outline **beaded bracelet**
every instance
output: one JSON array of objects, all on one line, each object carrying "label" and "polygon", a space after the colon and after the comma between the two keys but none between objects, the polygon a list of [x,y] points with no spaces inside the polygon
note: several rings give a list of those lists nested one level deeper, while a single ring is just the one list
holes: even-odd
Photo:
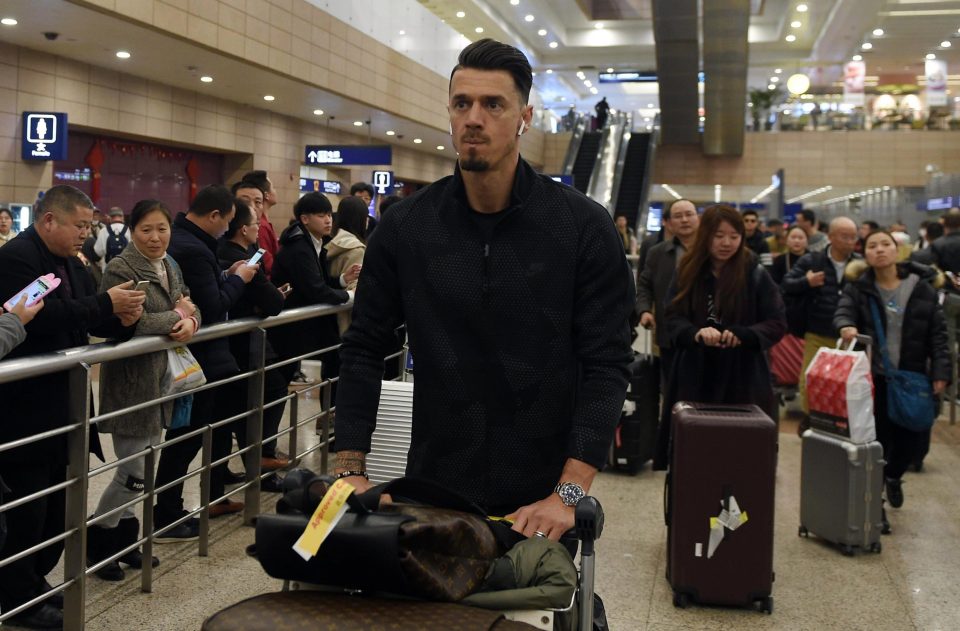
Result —
[{"label": "beaded bracelet", "polygon": [[349,477],[353,477],[358,476],[370,480],[366,471],[350,471],[348,470],[335,474],[334,478],[337,480]]}]

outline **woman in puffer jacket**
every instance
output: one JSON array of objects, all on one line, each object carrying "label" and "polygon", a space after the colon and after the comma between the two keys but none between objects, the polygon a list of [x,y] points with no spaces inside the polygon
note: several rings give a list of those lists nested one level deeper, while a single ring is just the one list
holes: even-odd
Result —
[{"label": "woman in puffer jacket", "polygon": [[[859,332],[869,335],[876,345],[878,339],[870,304],[876,304],[883,325],[890,363],[899,369],[921,373],[929,377],[934,395],[942,393],[951,375],[945,318],[939,302],[936,288],[943,283],[943,276],[934,268],[913,262],[897,263],[898,247],[893,235],[885,231],[877,231],[869,234],[864,243],[865,260],[852,263],[847,269],[848,282],[840,299],[833,323],[844,341],[851,341]],[[881,349],[873,348],[872,370],[875,389],[874,408],[877,437],[883,446],[886,463],[884,470],[886,499],[892,507],[899,508],[903,502],[902,477],[910,464],[914,462],[925,441],[925,432],[915,432],[893,423],[888,415],[887,392]],[[884,531],[890,531],[884,512]]]}]

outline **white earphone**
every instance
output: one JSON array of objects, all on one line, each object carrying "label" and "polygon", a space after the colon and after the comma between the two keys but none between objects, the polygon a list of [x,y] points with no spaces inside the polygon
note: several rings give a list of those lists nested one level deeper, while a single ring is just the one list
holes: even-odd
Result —
[{"label": "white earphone", "polygon": [[452,137],[453,134],[452,125],[452,123],[448,123],[449,133]]},{"label": "white earphone", "polygon": [[518,130],[517,136],[521,136],[525,130],[526,129],[526,125],[525,121],[521,120],[520,126]]}]

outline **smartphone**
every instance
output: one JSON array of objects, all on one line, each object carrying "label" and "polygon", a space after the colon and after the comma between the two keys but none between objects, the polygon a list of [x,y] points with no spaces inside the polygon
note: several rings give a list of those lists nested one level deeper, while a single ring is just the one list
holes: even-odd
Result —
[{"label": "smartphone", "polygon": [[4,307],[8,312],[19,302],[22,296],[27,295],[26,307],[34,305],[59,286],[62,281],[52,273],[50,273],[39,277],[28,286],[4,303]]},{"label": "smartphone", "polygon": [[134,288],[135,291],[146,291],[151,281],[143,280],[137,282]]},{"label": "smartphone", "polygon": [[266,251],[262,248],[257,250],[257,252],[247,261],[247,265],[253,266],[259,263]]}]

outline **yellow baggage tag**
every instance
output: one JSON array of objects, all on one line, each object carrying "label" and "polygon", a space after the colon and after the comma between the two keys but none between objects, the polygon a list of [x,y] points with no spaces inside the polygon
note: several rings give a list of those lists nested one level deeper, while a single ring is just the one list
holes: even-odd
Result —
[{"label": "yellow baggage tag", "polygon": [[306,561],[310,561],[317,553],[321,545],[348,509],[346,502],[349,495],[354,492],[355,488],[344,480],[337,480],[328,490],[316,509],[303,533],[298,539],[293,546],[294,551]]}]

